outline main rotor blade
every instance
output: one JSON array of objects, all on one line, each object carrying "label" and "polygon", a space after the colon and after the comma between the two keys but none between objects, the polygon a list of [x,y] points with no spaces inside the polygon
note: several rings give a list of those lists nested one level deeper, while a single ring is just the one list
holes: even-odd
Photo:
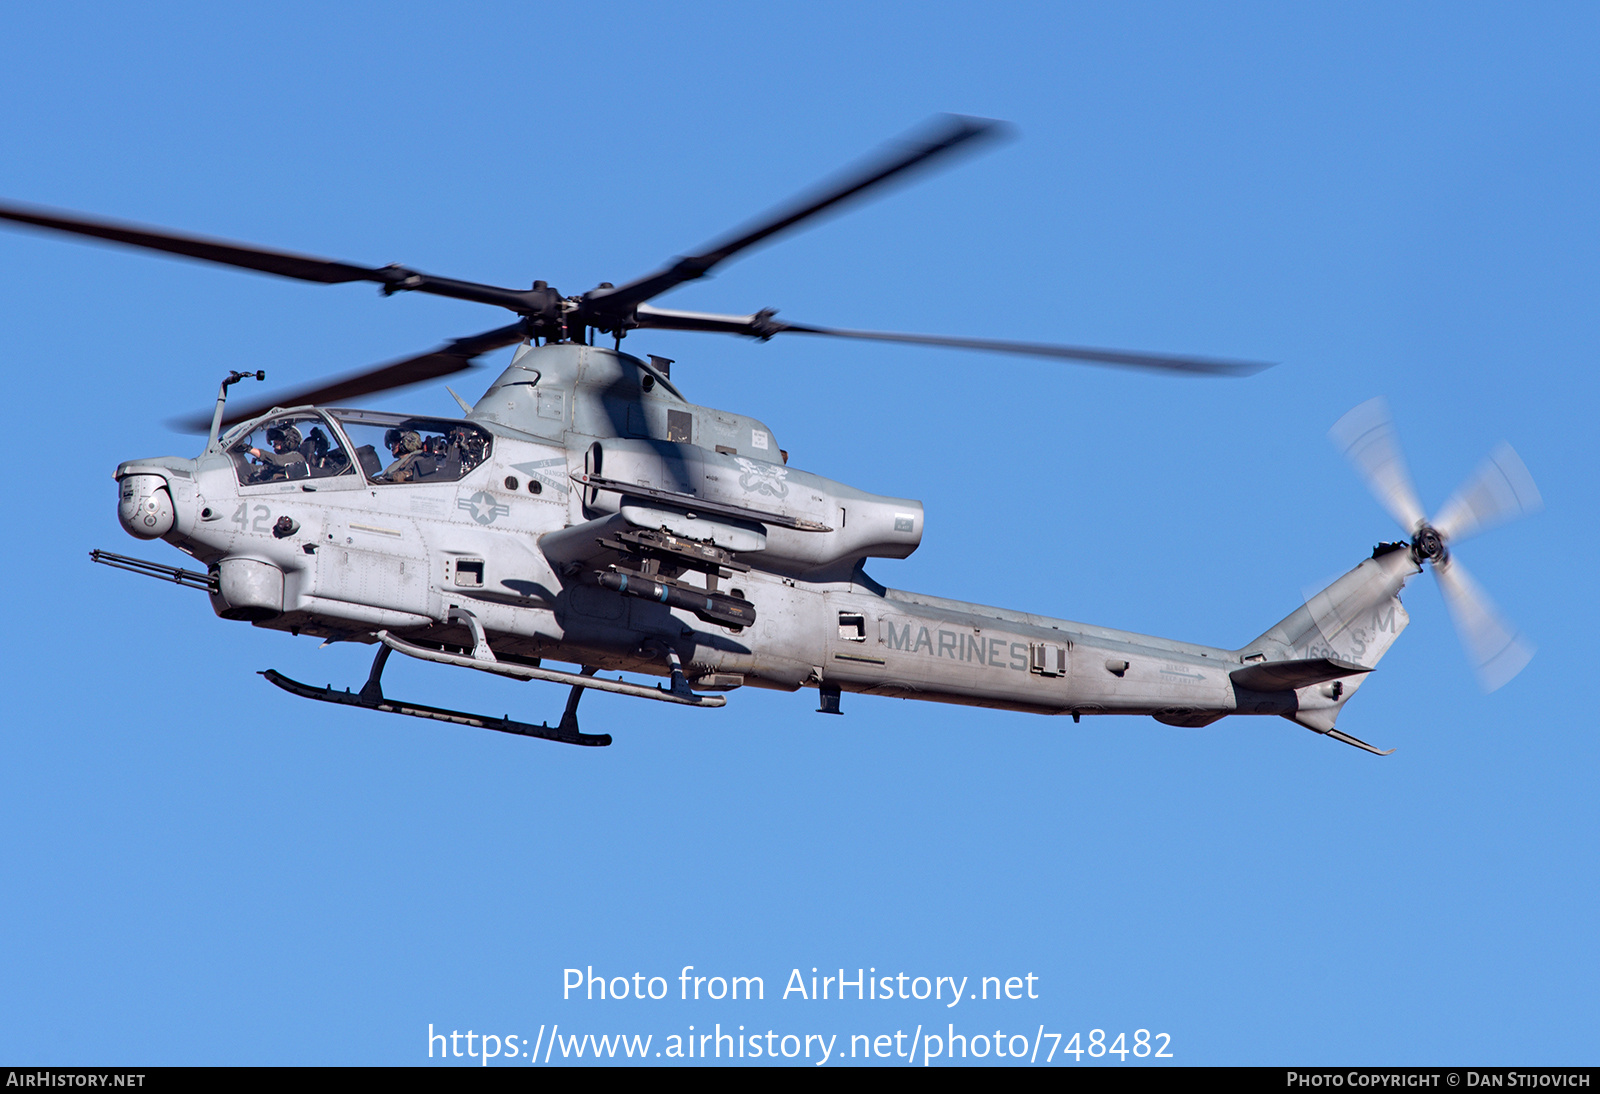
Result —
[{"label": "main rotor blade", "polygon": [[1502,619],[1489,599],[1469,577],[1459,561],[1452,558],[1446,563],[1433,569],[1462,642],[1485,692],[1492,692],[1507,683],[1527,665],[1534,653],[1534,647]]},{"label": "main rotor blade", "polygon": [[1201,374],[1231,376],[1251,375],[1272,367],[1269,363],[1187,356],[1166,355],[1052,344],[827,328],[786,323],[785,332],[813,334],[855,339],[943,347],[1071,360],[1089,363]]},{"label": "main rotor blade", "polygon": [[781,333],[796,333],[1053,358],[1099,364],[1213,375],[1249,375],[1273,366],[1267,363],[1188,356],[1163,355],[1051,344],[841,329],[783,322],[764,312],[743,316],[668,310],[641,304],[635,315],[640,328],[668,329],[740,334],[765,340]]},{"label": "main rotor blade", "polygon": [[[427,353],[394,361],[308,388],[255,401],[240,408],[230,402],[224,425],[229,426],[264,413],[275,406],[326,405],[428,381],[472,367],[476,357],[524,340],[528,336],[525,324],[520,322],[481,334],[455,340]],[[210,428],[210,414],[196,415],[170,423],[183,432],[204,433]]]},{"label": "main rotor blade", "polygon": [[1410,536],[1426,521],[1426,515],[1417,497],[1395,436],[1392,419],[1385,400],[1379,397],[1358,406],[1339,419],[1330,431],[1331,438],[1364,479],[1374,496]]},{"label": "main rotor blade", "polygon": [[0,218],[34,227],[80,235],[303,280],[331,284],[359,281],[385,282],[384,271],[324,259],[91,218],[31,207],[0,203]]},{"label": "main rotor blade", "polygon": [[785,230],[938,159],[980,138],[997,138],[1010,128],[999,121],[956,115],[940,115],[924,134],[892,145],[887,154],[844,175],[841,179],[764,217],[753,226],[694,255],[685,256],[660,271],[612,289],[596,291],[587,297],[598,313],[616,314],[688,281],[703,277],[720,262]]},{"label": "main rotor blade", "polygon": [[400,266],[367,267],[264,248],[26,206],[0,203],[0,219],[38,228],[89,237],[120,244],[322,284],[336,284],[363,281],[381,284],[387,292],[416,291],[505,307],[526,315],[552,306],[555,297],[547,290],[523,291],[432,276]]},{"label": "main rotor blade", "polygon": [[1442,508],[1433,523],[1448,542],[1456,543],[1489,528],[1542,509],[1542,498],[1523,462],[1509,445],[1502,442]]}]

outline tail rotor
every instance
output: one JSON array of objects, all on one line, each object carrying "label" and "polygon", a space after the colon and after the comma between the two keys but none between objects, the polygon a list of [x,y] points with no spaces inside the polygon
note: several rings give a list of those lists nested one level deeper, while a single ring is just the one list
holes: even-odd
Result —
[{"label": "tail rotor", "polygon": [[1542,509],[1542,499],[1526,467],[1509,445],[1502,443],[1464,483],[1431,521],[1426,517],[1408,474],[1386,402],[1378,397],[1353,409],[1335,424],[1329,435],[1357,470],[1379,502],[1409,535],[1411,556],[1419,566],[1430,563],[1464,647],[1485,691],[1494,691],[1516,676],[1532,658],[1534,647],[1506,621],[1453,555],[1450,548],[1482,531]]}]

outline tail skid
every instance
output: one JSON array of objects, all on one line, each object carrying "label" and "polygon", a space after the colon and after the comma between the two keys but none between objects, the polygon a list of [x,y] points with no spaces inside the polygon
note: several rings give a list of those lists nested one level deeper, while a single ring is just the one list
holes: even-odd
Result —
[{"label": "tail skid", "polygon": [[1335,729],[1331,729],[1326,732],[1326,735],[1358,748],[1363,749],[1379,756],[1386,756],[1392,754],[1396,749],[1381,750],[1366,742]]}]

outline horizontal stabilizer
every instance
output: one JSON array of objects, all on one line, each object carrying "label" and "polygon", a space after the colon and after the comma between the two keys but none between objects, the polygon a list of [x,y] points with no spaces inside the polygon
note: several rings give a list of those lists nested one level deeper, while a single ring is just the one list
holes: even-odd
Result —
[{"label": "horizontal stabilizer", "polygon": [[1290,691],[1348,676],[1371,672],[1371,668],[1337,658],[1324,657],[1255,663],[1233,671],[1229,676],[1237,686],[1258,692]]}]

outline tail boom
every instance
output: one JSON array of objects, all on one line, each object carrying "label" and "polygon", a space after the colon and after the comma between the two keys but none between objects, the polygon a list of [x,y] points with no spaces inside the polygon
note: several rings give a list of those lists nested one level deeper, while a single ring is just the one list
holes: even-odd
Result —
[{"label": "tail boom", "polygon": [[826,658],[803,683],[830,692],[851,692],[1079,717],[1100,714],[1149,715],[1168,725],[1199,728],[1230,714],[1280,715],[1321,734],[1331,733],[1341,708],[1409,621],[1397,593],[1418,568],[1405,551],[1390,551],[1364,561],[1252,643],[1234,651],[893,590],[857,588],[828,594]]}]

